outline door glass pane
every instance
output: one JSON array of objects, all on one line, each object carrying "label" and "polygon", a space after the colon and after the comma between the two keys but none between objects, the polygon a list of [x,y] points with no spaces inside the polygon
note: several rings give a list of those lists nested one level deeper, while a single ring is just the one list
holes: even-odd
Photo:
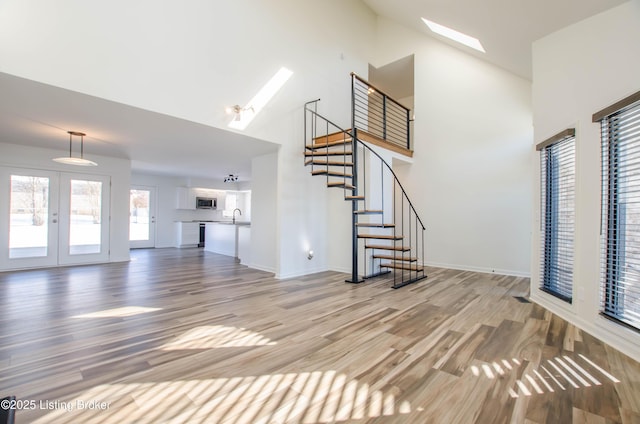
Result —
[{"label": "door glass pane", "polygon": [[97,181],[77,180],[71,180],[70,218],[69,239],[69,255],[100,253],[101,246],[102,200],[102,182]]},{"label": "door glass pane", "polygon": [[47,257],[48,227],[49,179],[45,177],[11,175],[10,216],[9,247],[9,258]]},{"label": "door glass pane", "polygon": [[136,241],[149,240],[149,226],[150,194],[150,190],[144,190],[130,189],[130,241]]}]

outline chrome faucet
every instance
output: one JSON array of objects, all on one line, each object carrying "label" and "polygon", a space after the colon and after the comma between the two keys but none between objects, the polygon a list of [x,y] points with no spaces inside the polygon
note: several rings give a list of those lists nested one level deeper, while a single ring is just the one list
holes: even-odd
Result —
[{"label": "chrome faucet", "polygon": [[235,216],[235,212],[238,211],[239,215],[242,215],[242,213],[240,209],[239,208],[235,208],[233,211],[233,216],[232,223],[235,224],[235,220],[236,220]]}]

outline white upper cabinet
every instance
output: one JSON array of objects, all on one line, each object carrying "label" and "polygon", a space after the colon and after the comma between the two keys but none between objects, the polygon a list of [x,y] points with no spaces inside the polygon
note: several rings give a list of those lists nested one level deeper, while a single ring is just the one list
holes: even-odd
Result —
[{"label": "white upper cabinet", "polygon": [[181,209],[196,210],[196,196],[195,192],[191,189],[186,187],[178,187],[176,193],[176,197],[177,201],[176,208]]}]

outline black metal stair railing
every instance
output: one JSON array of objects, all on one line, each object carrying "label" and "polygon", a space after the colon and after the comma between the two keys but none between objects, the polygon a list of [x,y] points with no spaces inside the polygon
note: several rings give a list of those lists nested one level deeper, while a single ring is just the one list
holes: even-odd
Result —
[{"label": "black metal stair railing", "polygon": [[352,73],[352,129],[363,131],[387,143],[411,151],[411,125],[412,119],[410,110],[387,94],[354,73]]},{"label": "black metal stair railing", "polygon": [[424,239],[425,227],[397,176],[390,166],[375,149],[358,139],[358,129],[345,130],[316,112],[318,99],[305,104],[305,134],[304,145],[305,165],[311,166],[311,174],[325,176],[327,186],[341,188],[344,193],[344,199],[352,202],[352,275],[348,282],[358,283],[367,279],[385,275],[391,277],[395,289],[425,278],[424,264],[425,250]]}]

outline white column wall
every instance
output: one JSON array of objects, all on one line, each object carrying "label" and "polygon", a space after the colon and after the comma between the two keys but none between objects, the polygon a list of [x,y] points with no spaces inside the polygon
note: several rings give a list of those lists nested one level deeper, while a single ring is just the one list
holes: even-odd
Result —
[{"label": "white column wall", "polygon": [[616,324],[600,316],[600,285],[601,277],[600,254],[601,180],[600,125],[592,122],[592,114],[639,90],[640,84],[640,1],[634,0],[554,33],[535,42],[533,46],[533,99],[535,134],[535,143],[540,142],[564,129],[576,127],[576,212],[574,258],[574,283],[573,304],[567,304],[539,290],[540,282],[540,230],[539,155],[531,147],[533,202],[533,221],[531,299],[640,361],[640,334]]},{"label": "white column wall", "polygon": [[276,181],[278,172],[278,153],[255,157],[252,162],[252,175],[253,179],[252,188],[252,219],[250,254],[250,267],[276,273],[278,268],[278,249],[279,245],[278,238],[279,229],[277,224],[278,208],[278,197]]}]

